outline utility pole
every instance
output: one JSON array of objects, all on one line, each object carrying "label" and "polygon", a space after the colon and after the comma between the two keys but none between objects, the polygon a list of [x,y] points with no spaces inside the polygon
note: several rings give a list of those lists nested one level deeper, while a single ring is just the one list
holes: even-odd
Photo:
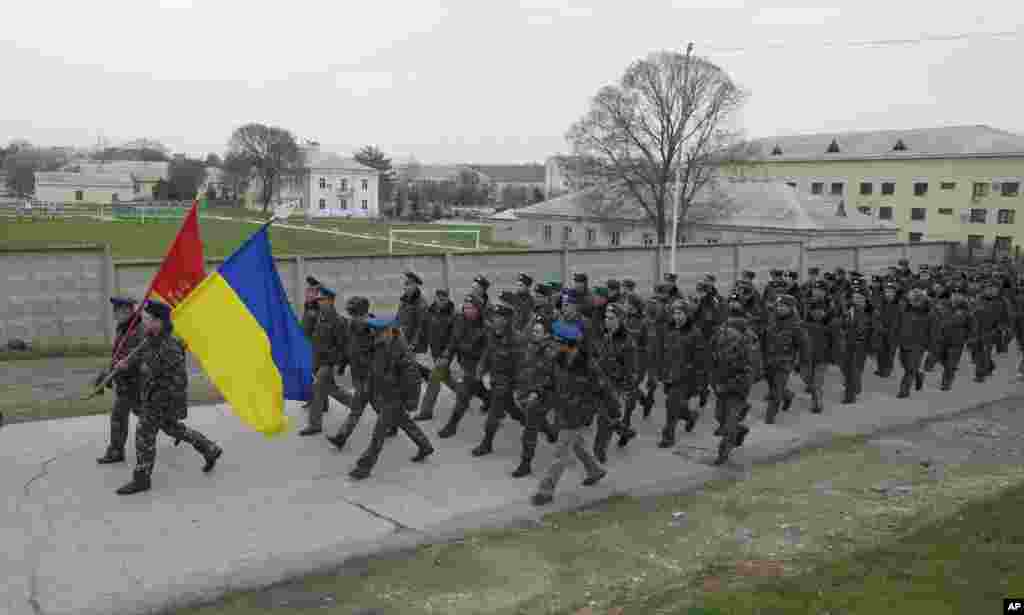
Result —
[{"label": "utility pole", "polygon": [[[677,261],[676,256],[677,252],[678,240],[679,219],[682,200],[682,169],[684,152],[680,142],[677,149],[675,183],[675,188],[673,198],[674,209],[672,234],[671,243],[671,260],[670,269],[673,274],[677,274]],[[687,46],[684,64],[684,78],[683,85],[684,97],[688,89],[688,83],[690,68],[690,59],[694,43],[690,42]]]}]

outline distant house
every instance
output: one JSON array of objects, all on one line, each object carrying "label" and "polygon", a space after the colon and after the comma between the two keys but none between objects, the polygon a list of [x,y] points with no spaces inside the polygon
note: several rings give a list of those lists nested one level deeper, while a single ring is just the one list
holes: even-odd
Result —
[{"label": "distant house", "polygon": [[[783,182],[725,178],[707,186],[697,194],[680,229],[680,241],[684,243],[725,243],[782,240],[800,240],[811,246],[828,245],[858,245],[896,241],[898,226],[852,210],[838,216],[841,204],[833,200],[802,194]],[[501,219],[492,219],[496,239],[524,242],[535,248],[556,247],[652,246],[657,244],[656,229],[640,205],[631,199],[608,197],[594,189],[566,194],[534,205],[503,213]]]},{"label": "distant house", "polygon": [[[321,151],[318,144],[310,143],[302,147],[303,167],[299,172],[283,177],[279,183],[275,200],[279,203],[293,202],[309,217],[378,217],[380,213],[378,188],[380,171],[360,164],[355,159]],[[262,183],[257,176],[250,184],[249,199],[255,208],[262,207]]]},{"label": "distant house", "polygon": [[54,172],[36,172],[35,177],[35,199],[44,202],[103,204],[110,204],[125,201],[131,201],[137,198],[151,198],[151,194],[140,194],[140,184],[129,175],[114,173]]},{"label": "distant house", "polygon": [[170,173],[170,162],[118,161],[108,161],[106,162],[78,162],[74,164],[81,173],[98,175],[103,174],[126,175],[139,185],[138,195],[142,198],[152,198],[153,189],[159,181],[169,179]]},{"label": "distant house", "polygon": [[551,199],[561,195],[585,189],[591,186],[586,178],[588,167],[594,163],[581,156],[559,156],[548,157],[544,167],[544,191],[545,199]]},{"label": "distant house", "polygon": [[481,176],[481,183],[487,186],[492,200],[498,204],[503,204],[503,198],[506,188],[520,188],[525,189],[528,201],[532,201],[534,190],[543,195],[545,186],[545,167],[538,164],[527,164],[525,165],[472,165],[471,168]]},{"label": "distant house", "polygon": [[467,166],[459,165],[402,164],[395,167],[396,174],[398,179],[413,183],[432,182],[436,183],[449,182],[458,182],[464,177],[472,177],[474,182],[479,182],[479,177],[475,171]]}]

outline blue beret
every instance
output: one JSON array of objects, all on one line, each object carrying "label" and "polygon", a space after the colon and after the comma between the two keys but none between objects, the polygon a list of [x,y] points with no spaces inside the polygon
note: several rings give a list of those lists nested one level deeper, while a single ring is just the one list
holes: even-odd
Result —
[{"label": "blue beret", "polygon": [[137,303],[133,298],[127,297],[110,297],[110,303],[115,307],[134,307]]},{"label": "blue beret", "polygon": [[393,317],[389,318],[372,318],[367,321],[368,325],[373,329],[383,329],[397,327],[398,323],[397,319]]},{"label": "blue beret", "polygon": [[336,294],[335,290],[322,286],[318,288],[321,297],[334,298]]},{"label": "blue beret", "polygon": [[563,303],[572,304],[576,304],[577,300],[578,294],[575,289],[571,288],[566,288],[561,291],[561,298]]},{"label": "blue beret", "polygon": [[574,343],[578,341],[582,336],[582,332],[578,325],[559,320],[552,325],[552,333],[554,337],[560,341]]},{"label": "blue beret", "polygon": [[163,321],[170,321],[170,317],[172,309],[171,307],[163,303],[157,301],[149,300],[144,309],[149,314]]}]

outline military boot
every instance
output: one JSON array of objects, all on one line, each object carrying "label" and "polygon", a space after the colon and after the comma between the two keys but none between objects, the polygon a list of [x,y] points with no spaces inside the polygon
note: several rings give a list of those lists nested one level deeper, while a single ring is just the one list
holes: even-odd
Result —
[{"label": "military boot", "polygon": [[684,421],[685,433],[692,433],[699,418],[699,413],[696,411],[684,406],[682,414]]},{"label": "military boot", "polygon": [[345,449],[344,448],[350,435],[342,428],[333,436],[328,436],[326,439],[339,450]]},{"label": "military boot", "polygon": [[521,478],[532,474],[532,460],[535,454],[536,444],[536,439],[524,439],[523,446],[520,462],[516,469],[512,472],[511,476],[515,478]]},{"label": "military boot", "polygon": [[479,457],[493,453],[493,441],[498,429],[497,426],[487,425],[485,428],[485,432],[484,437],[480,444],[471,451],[472,456]]},{"label": "military boot", "polygon": [[910,395],[910,388],[912,377],[912,375],[908,373],[901,380],[899,391],[896,398],[908,398]]},{"label": "military boot", "polygon": [[607,464],[607,453],[612,435],[612,430],[611,426],[602,425],[598,427],[597,435],[596,435],[593,447],[594,456],[602,464]]},{"label": "military boot", "polygon": [[815,390],[817,389],[812,389],[811,396],[812,394],[812,403],[811,412],[819,415],[823,411],[820,391]]},{"label": "military boot", "polygon": [[203,454],[205,461],[202,471],[205,473],[211,472],[214,468],[217,462],[224,452],[220,447],[215,445],[209,452]]},{"label": "military boot", "polygon": [[149,475],[143,472],[136,470],[133,475],[133,479],[128,483],[118,489],[116,493],[120,495],[128,495],[148,491],[151,487],[151,481]]},{"label": "military boot", "polygon": [[676,441],[676,421],[672,421],[664,427],[662,431],[660,441],[656,444],[660,448],[669,448],[675,445]]},{"label": "military boot", "polygon": [[549,443],[553,444],[558,441],[558,429],[555,425],[545,419],[542,422],[540,429],[544,434]]},{"label": "military boot", "polygon": [[787,411],[791,408],[795,395],[793,392],[787,389],[784,392],[783,396],[782,411]]},{"label": "military boot", "polygon": [[620,448],[626,447],[631,440],[635,438],[638,434],[636,431],[627,424],[623,424],[619,432],[619,436],[617,444]]},{"label": "military boot", "polygon": [[426,435],[417,424],[411,422],[403,426],[403,430],[406,434],[418,447],[418,451],[416,455],[410,459],[413,463],[419,463],[427,459],[435,450]]},{"label": "military boot", "polygon": [[357,464],[349,473],[349,477],[355,480],[362,480],[369,477],[371,473],[371,469],[367,467],[363,466]]},{"label": "military boot", "polygon": [[941,390],[946,391],[951,390],[952,384],[954,377],[954,370],[949,368],[944,368],[942,373],[942,377],[940,386]]},{"label": "military boot", "polygon": [[709,395],[709,389],[705,388],[700,391],[699,397],[699,408],[705,408],[708,401]]},{"label": "military boot", "polygon": [[98,464],[108,464],[124,462],[125,460],[125,454],[123,450],[108,449],[103,456],[96,460]]},{"label": "military boot", "polygon": [[447,422],[438,435],[443,439],[449,438],[455,435],[459,424],[466,411],[466,407],[458,404],[453,411]]},{"label": "military boot", "polygon": [[773,399],[768,402],[766,411],[765,424],[774,424],[777,415],[779,410],[778,404]]},{"label": "military boot", "polygon": [[922,390],[924,381],[924,373],[918,370],[915,374],[915,390],[919,391]]},{"label": "military boot", "polygon": [[434,415],[434,410],[440,389],[440,385],[435,386],[432,381],[428,385],[421,402],[418,414],[414,418],[415,421],[425,421],[432,420]]},{"label": "military boot", "polygon": [[737,426],[737,431],[735,443],[735,447],[741,447],[750,431],[750,428],[745,425],[741,424]]}]

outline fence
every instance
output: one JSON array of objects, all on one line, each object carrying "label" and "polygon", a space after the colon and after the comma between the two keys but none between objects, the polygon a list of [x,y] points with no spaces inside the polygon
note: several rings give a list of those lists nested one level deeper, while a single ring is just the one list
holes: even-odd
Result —
[{"label": "fence", "polygon": [[[494,291],[514,286],[518,272],[529,272],[538,278],[556,277],[567,281],[572,271],[586,271],[595,285],[609,278],[633,278],[640,289],[650,289],[668,269],[669,255],[667,249],[630,247],[625,248],[472,253],[414,256],[282,256],[274,259],[294,309],[301,309],[305,276],[312,275],[344,296],[365,295],[377,306],[394,305],[402,289],[403,271],[417,270],[427,289],[448,288],[458,293],[468,291],[474,277],[483,272],[492,282]],[[0,274],[5,292],[0,298],[0,341],[16,338],[31,340],[50,338],[113,338],[114,328],[108,297],[119,293],[141,298],[160,265],[160,260],[113,260],[108,246],[87,245],[24,250],[0,247]],[[879,273],[902,257],[915,263],[940,264],[948,262],[952,243],[938,242],[810,249],[796,242],[773,242],[680,246],[677,261],[680,287],[691,288],[706,273],[713,273],[724,292],[744,269],[756,271],[758,282],[767,281],[769,270],[777,268],[804,272],[812,265],[829,269],[839,266],[868,274]],[[207,260],[209,271],[222,264],[222,259]]]}]

